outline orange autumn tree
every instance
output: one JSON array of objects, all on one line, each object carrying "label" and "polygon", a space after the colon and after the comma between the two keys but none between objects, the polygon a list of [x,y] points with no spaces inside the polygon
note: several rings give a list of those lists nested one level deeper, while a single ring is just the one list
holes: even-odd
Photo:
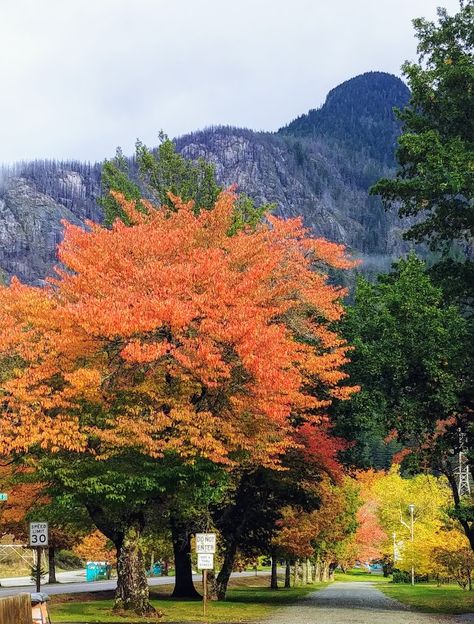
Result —
[{"label": "orange autumn tree", "polygon": [[[0,481],[2,485],[2,491],[8,493],[8,500],[0,505],[0,536],[10,535],[16,540],[25,544],[28,540],[28,516],[35,506],[41,506],[49,501],[42,494],[40,484],[25,482],[18,479],[18,468],[9,462],[5,464],[0,464]],[[20,472],[24,473],[27,471],[23,469]]]},{"label": "orange autumn tree", "polygon": [[[327,283],[325,274],[311,269],[317,260],[335,268],[350,266],[340,246],[309,237],[299,219],[286,221],[272,217],[256,231],[227,236],[232,222],[233,193],[222,193],[214,210],[195,216],[191,205],[175,200],[177,212],[167,213],[148,206],[148,215],[137,212],[131,203],[121,202],[135,227],[127,227],[117,220],[112,230],[91,223],[87,232],[69,223],[58,255],[65,267],[48,288],[34,288],[15,281],[0,290],[1,310],[0,354],[20,362],[3,386],[5,408],[0,417],[1,432],[0,447],[3,454],[26,451],[36,444],[47,450],[88,451],[91,438],[97,439],[93,453],[105,456],[129,446],[156,457],[169,450],[190,458],[198,453],[217,462],[228,462],[233,450],[243,449],[260,461],[273,461],[286,446],[291,412],[305,413],[309,419],[330,401],[306,393],[306,387],[316,379],[333,396],[346,396],[351,390],[338,385],[345,376],[340,367],[346,360],[347,345],[326,324],[341,317],[340,289]],[[285,320],[306,307],[308,311],[302,324],[317,347],[296,341]],[[99,417],[90,420],[93,405]],[[127,393],[132,401],[121,400]]]},{"label": "orange autumn tree", "polygon": [[90,561],[106,561],[112,564],[115,564],[115,554],[112,546],[109,541],[99,530],[96,530],[83,537],[81,541],[73,547],[73,553],[85,562]]},{"label": "orange autumn tree", "polygon": [[[287,506],[281,510],[281,519],[277,521],[278,531],[273,541],[274,546],[278,549],[278,552],[284,556],[286,560],[287,566],[285,585],[289,587],[289,570],[288,568],[290,560],[297,560],[301,558],[308,558],[312,556],[314,552],[314,547],[313,543],[314,535],[314,529],[311,519],[311,514],[295,507]],[[295,569],[295,578],[297,574],[297,569]],[[298,566],[297,561],[294,566]]]},{"label": "orange autumn tree", "polygon": [[[294,438],[298,445],[298,453],[295,457],[295,465],[289,468],[293,471],[293,477],[301,490],[306,492],[305,506],[287,504],[282,507],[280,513],[280,518],[276,523],[276,533],[271,541],[277,555],[283,556],[286,560],[285,586],[289,587],[290,577],[289,565],[291,561],[308,558],[314,555],[316,530],[313,521],[315,517],[312,512],[324,505],[327,507],[326,484],[330,481],[334,484],[341,483],[343,478],[343,468],[338,459],[338,452],[344,449],[347,445],[345,441],[332,435],[331,428],[326,421],[316,427],[308,423],[303,424],[294,434]],[[304,576],[309,576],[307,573],[309,565],[303,566]],[[276,575],[271,586],[277,588]],[[298,574],[296,562],[295,567],[295,579]],[[310,468],[307,472],[301,467]]]},{"label": "orange autumn tree", "polygon": [[[143,201],[146,213],[136,211],[135,204],[116,195],[132,226],[116,221],[111,230],[89,222],[87,231],[65,223],[65,237],[58,254],[63,266],[45,288],[30,287],[13,280],[11,285],[0,289],[0,356],[10,372],[2,384],[3,411],[0,416],[0,453],[8,455],[40,448],[45,454],[66,451],[85,454],[105,460],[129,451],[157,458],[172,452],[189,461],[198,456],[220,464],[231,464],[242,457],[266,466],[277,466],[280,454],[292,444],[292,415],[317,423],[333,397],[345,398],[354,390],[340,385],[345,376],[340,367],[346,362],[347,345],[328,325],[342,316],[340,298],[344,291],[327,283],[326,268],[351,266],[341,246],[311,237],[298,218],[287,221],[268,216],[266,224],[228,236],[233,223],[234,193],[222,192],[213,210],[196,215],[192,205],[172,197],[176,211],[157,209]],[[322,389],[317,397],[310,390],[315,387]]]},{"label": "orange autumn tree", "polygon": [[[317,581],[328,581],[331,574],[338,564],[343,564],[353,550],[353,538],[356,527],[356,512],[359,505],[358,493],[353,480],[347,477],[343,478],[336,484],[324,475],[320,482],[313,485],[320,498],[319,508],[310,511],[288,506],[282,510],[281,518],[277,523],[279,529],[274,540],[274,544],[286,558],[295,560],[312,558],[314,566],[314,576]],[[307,560],[303,565],[304,580],[307,580],[312,573],[308,574],[311,569]],[[295,569],[295,581],[298,573]]]},{"label": "orange autumn tree", "polygon": [[39,483],[35,478],[35,468],[19,462],[15,463],[9,462],[5,465],[0,465],[0,480],[3,488],[8,494],[8,500],[0,505],[0,536],[10,535],[14,540],[27,545],[29,538],[29,521],[49,521],[49,536],[47,552],[48,556],[48,583],[56,583],[56,555],[58,550],[71,548],[80,538],[83,529],[80,518],[74,515],[74,522],[71,522],[71,517],[65,517],[64,513],[55,508],[54,500],[45,494],[44,483]]}]

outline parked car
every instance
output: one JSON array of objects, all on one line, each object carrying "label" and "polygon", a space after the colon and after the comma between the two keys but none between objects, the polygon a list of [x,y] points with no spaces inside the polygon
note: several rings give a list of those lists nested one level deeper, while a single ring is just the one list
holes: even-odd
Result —
[{"label": "parked car", "polygon": [[32,614],[32,618],[33,624],[51,624],[51,622],[48,611],[47,606],[47,601],[49,598],[46,594],[42,593],[31,593]]}]

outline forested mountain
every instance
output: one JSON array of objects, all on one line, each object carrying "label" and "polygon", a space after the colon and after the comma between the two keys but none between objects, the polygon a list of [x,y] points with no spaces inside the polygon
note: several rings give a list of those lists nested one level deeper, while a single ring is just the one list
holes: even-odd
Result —
[{"label": "forested mountain", "polygon": [[363,153],[369,158],[391,167],[395,166],[395,156],[396,140],[400,130],[398,122],[393,113],[393,107],[401,108],[406,105],[409,95],[408,89],[402,81],[389,74],[381,72],[369,72],[347,81],[330,91],[323,106],[299,117],[278,132],[286,135],[309,138],[323,138],[339,150],[346,151],[349,157],[353,153]]},{"label": "forested mountain", "polygon": [[[382,176],[391,175],[394,169],[394,148],[399,127],[392,110],[393,106],[404,106],[410,94],[401,80],[390,74],[371,72],[351,79],[331,91],[322,107],[298,118],[274,134],[229,127],[214,127],[175,139],[177,150],[192,158],[203,157],[215,164],[218,180],[225,185],[235,184],[258,202],[276,203],[276,214],[287,216],[301,215],[308,226],[329,239],[344,243],[363,260],[364,271],[378,271],[388,267],[392,259],[407,248],[401,240],[401,224],[396,213],[385,213],[379,200],[368,195],[368,187]],[[67,162],[35,161],[4,168],[0,175],[0,266],[7,278],[15,274],[29,282],[38,282],[50,271],[55,259],[55,248],[62,235],[61,219],[82,223],[85,219],[102,220],[102,212],[96,201],[100,194],[100,164],[86,164],[73,161]]]}]

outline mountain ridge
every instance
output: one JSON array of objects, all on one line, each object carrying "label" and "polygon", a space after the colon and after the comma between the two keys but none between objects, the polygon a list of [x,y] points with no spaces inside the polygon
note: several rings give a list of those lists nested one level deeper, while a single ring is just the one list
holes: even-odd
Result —
[{"label": "mountain ridge", "polygon": [[[345,244],[357,256],[363,259],[365,272],[385,270],[393,259],[408,248],[401,238],[401,223],[395,212],[384,212],[379,199],[368,195],[368,189],[377,179],[394,173],[394,146],[401,127],[392,112],[392,106],[402,106],[408,101],[409,91],[400,79],[384,72],[369,72],[352,78],[331,90],[322,106],[302,115],[274,133],[227,126],[216,126],[178,137],[175,142],[178,151],[189,158],[203,157],[215,165],[217,179],[225,186],[236,183],[239,190],[248,194],[258,203],[277,203],[276,214],[285,217],[302,216],[306,225],[320,235]],[[30,283],[41,283],[55,262],[55,251],[62,234],[61,218],[81,224],[88,218],[100,222],[104,216],[96,201],[100,195],[100,163],[33,161],[3,169],[0,197],[0,266],[8,280],[13,274]]]}]

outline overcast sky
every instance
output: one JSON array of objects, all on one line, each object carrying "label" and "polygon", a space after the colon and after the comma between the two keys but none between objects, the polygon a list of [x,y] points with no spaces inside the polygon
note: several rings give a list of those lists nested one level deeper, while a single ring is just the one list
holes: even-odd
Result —
[{"label": "overcast sky", "polygon": [[375,69],[399,74],[402,61],[416,58],[416,44],[410,19],[419,16],[434,18],[436,8],[440,3],[453,13],[459,8],[458,0],[0,0],[0,163],[40,157],[100,160],[113,154],[117,144],[130,154],[137,136],[150,145],[156,144],[160,128],[172,137],[210,125],[227,124],[274,131],[308,109],[321,106],[328,90],[354,75]]}]

